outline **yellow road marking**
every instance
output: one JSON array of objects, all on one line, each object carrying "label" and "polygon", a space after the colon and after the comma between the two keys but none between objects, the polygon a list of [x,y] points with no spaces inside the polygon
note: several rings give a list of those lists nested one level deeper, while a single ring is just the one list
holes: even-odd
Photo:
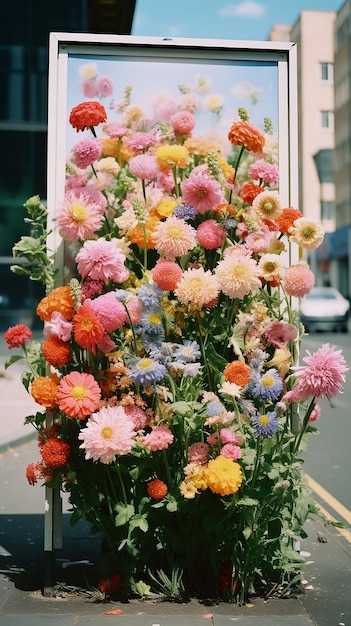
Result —
[{"label": "yellow road marking", "polygon": [[[351,512],[343,505],[333,496],[310,476],[306,474],[307,481],[311,489],[326,503],[346,521],[351,525]],[[318,506],[322,514],[328,519],[333,522],[340,522],[340,519],[338,520],[335,518],[325,509],[318,503]],[[338,532],[351,544],[351,531],[343,528],[337,528]]]}]

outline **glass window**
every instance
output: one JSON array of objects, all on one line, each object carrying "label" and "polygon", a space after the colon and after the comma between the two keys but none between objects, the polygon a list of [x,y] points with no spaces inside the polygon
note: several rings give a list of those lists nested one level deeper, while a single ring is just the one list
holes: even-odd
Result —
[{"label": "glass window", "polygon": [[333,81],[333,64],[328,62],[321,62],[320,65],[320,77],[322,81],[334,82]]},{"label": "glass window", "polygon": [[333,129],[334,127],[334,112],[332,111],[321,111],[321,121],[320,119],[321,127],[324,128]]},{"label": "glass window", "polygon": [[322,200],[320,204],[321,212],[321,219],[322,221],[327,220],[334,220],[335,215],[334,214],[334,203],[330,201],[324,201]]}]

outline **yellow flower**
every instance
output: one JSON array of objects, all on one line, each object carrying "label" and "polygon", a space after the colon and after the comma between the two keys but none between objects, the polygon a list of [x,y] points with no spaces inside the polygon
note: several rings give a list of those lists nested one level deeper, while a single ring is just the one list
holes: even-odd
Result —
[{"label": "yellow flower", "polygon": [[157,214],[160,218],[164,217],[168,217],[173,214],[173,209],[177,206],[177,202],[173,199],[169,198],[170,199],[165,199],[161,200],[158,204],[153,210],[153,212]]},{"label": "yellow flower", "polygon": [[155,155],[160,166],[161,170],[167,170],[174,166],[181,168],[184,168],[188,166],[190,162],[190,156],[188,150],[184,146],[178,145],[167,145],[159,147],[155,152]]},{"label": "yellow flower", "polygon": [[220,455],[216,458],[209,461],[205,474],[207,485],[213,493],[219,494],[223,496],[232,494],[237,492],[242,483],[242,472],[238,463]]},{"label": "yellow flower", "polygon": [[284,348],[277,348],[274,353],[273,357],[270,361],[266,363],[266,366],[270,368],[272,367],[276,368],[280,376],[284,378],[289,371],[290,367],[292,363],[292,354],[287,348],[283,347]]}]

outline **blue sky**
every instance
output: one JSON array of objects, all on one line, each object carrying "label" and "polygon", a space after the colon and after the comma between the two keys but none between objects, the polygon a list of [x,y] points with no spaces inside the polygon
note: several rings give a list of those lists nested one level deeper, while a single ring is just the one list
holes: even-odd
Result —
[{"label": "blue sky", "polygon": [[302,10],[339,10],[344,0],[184,0],[136,0],[136,6],[132,31],[132,35],[147,36],[167,36],[187,38],[194,38],[244,40],[252,40],[261,41],[266,40],[273,23],[294,24]]}]

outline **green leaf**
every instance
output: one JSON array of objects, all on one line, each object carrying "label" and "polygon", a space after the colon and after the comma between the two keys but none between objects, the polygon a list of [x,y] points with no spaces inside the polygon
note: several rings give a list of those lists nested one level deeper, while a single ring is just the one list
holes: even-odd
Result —
[{"label": "green leaf", "polygon": [[12,364],[22,359],[24,359],[24,356],[22,355],[13,355],[5,362],[4,366],[5,370],[9,368]]},{"label": "green leaf", "polygon": [[191,413],[193,412],[193,408],[191,407],[191,403],[188,403],[184,401],[178,401],[174,403],[171,406],[174,412],[175,412],[182,415],[186,415],[187,413]]},{"label": "green leaf", "polygon": [[114,507],[118,514],[115,518],[115,525],[116,527],[121,526],[128,523],[129,520],[131,519],[135,512],[134,506],[131,504],[118,504]]},{"label": "green leaf", "polygon": [[259,501],[256,499],[255,499],[248,497],[243,497],[243,498],[237,501],[237,505],[246,506],[257,506],[259,505]]},{"label": "green leaf", "polygon": [[136,514],[130,519],[129,524],[131,529],[135,528],[139,528],[142,532],[147,532],[149,526],[148,523],[146,515]]}]

